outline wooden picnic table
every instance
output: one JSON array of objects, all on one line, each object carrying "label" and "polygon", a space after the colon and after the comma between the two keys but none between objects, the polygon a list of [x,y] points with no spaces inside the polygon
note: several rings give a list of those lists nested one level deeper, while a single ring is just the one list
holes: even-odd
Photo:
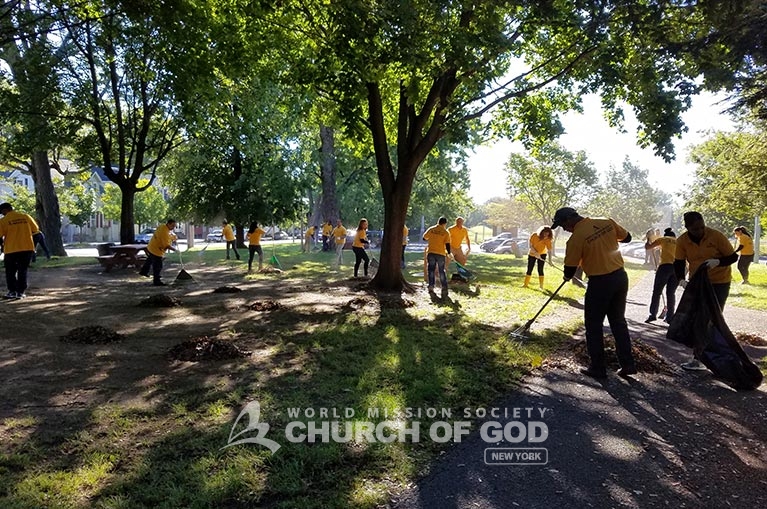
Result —
[{"label": "wooden picnic table", "polygon": [[147,246],[146,244],[123,244],[110,246],[109,245],[110,255],[97,256],[97,259],[104,269],[105,272],[109,272],[113,267],[124,268],[132,266],[138,269],[146,258],[143,253]]}]

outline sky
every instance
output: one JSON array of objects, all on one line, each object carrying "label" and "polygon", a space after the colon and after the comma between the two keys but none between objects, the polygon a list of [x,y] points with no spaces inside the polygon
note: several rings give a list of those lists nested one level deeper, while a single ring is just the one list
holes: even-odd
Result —
[{"label": "sky", "polygon": [[[686,162],[690,147],[706,140],[706,134],[714,130],[734,130],[734,125],[728,115],[719,113],[728,107],[722,101],[723,97],[705,93],[693,98],[692,107],[681,116],[689,130],[674,142],[676,159],[669,163],[656,156],[650,148],[643,149],[636,145],[636,129],[638,124],[630,108],[626,110],[625,132],[621,133],[609,126],[603,117],[598,97],[593,95],[584,97],[583,104],[584,113],[569,112],[561,118],[566,133],[557,140],[570,151],[585,150],[598,172],[604,173],[612,166],[621,167],[626,156],[635,164],[648,171],[648,178],[652,185],[673,195],[683,191],[690,182],[694,173],[694,165]],[[521,153],[525,152],[522,146],[508,141],[498,141],[493,144],[478,147],[468,161],[471,181],[470,195],[479,205],[492,197],[506,196],[506,174],[503,169],[509,155],[515,151]]]}]

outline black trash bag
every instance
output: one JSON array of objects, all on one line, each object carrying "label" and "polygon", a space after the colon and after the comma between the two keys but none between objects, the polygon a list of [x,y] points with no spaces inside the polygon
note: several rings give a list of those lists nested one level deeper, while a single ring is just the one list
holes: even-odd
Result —
[{"label": "black trash bag", "polygon": [[681,298],[667,332],[667,338],[692,348],[697,358],[719,378],[738,390],[753,390],[760,386],[763,376],[761,372],[744,351],[730,330],[725,321],[708,275],[708,271],[704,265],[691,278]]}]

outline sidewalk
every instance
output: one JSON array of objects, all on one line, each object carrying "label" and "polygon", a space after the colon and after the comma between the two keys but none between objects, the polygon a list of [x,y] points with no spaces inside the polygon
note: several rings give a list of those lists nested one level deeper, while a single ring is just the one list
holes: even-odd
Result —
[{"label": "sidewalk", "polygon": [[[393,508],[476,508],[480,509],[522,507],[540,508],[633,507],[752,507],[762,505],[767,486],[767,395],[764,384],[758,391],[736,392],[712,378],[708,371],[688,373],[673,366],[670,374],[640,374],[628,381],[613,375],[601,383],[571,370],[555,369],[528,376],[520,390],[494,406],[510,409],[519,408],[549,409],[545,419],[550,435],[540,446],[548,448],[548,464],[541,466],[489,466],[484,463],[485,447],[525,447],[529,444],[485,443],[476,431],[450,449],[431,468],[431,472],[414,486],[392,498]],[[653,346],[672,364],[689,359],[689,349],[665,341],[666,324],[644,324],[654,274],[650,271],[629,293],[627,316],[633,337]],[[767,313],[727,307],[725,315],[731,328],[767,336]],[[767,356],[767,348],[748,347],[751,357]],[[502,424],[514,419],[498,419]]]}]

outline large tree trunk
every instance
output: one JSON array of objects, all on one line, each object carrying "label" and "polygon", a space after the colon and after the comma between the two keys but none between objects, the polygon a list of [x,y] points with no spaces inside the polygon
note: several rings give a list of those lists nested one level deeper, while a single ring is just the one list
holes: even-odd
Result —
[{"label": "large tree trunk", "polygon": [[[379,268],[372,282],[375,288],[385,291],[399,291],[410,288],[404,279],[401,269],[402,235],[412,188],[412,178],[407,178],[404,174],[408,172],[400,167],[397,181],[392,192],[384,192],[384,233],[381,246]],[[414,175],[417,168],[407,170]]]},{"label": "large tree trunk", "polygon": [[32,158],[31,174],[35,184],[36,206],[36,213],[40,228],[46,239],[46,244],[51,254],[55,256],[67,256],[61,235],[61,218],[58,199],[56,195],[51,177],[49,157],[47,151],[34,151]]},{"label": "large tree trunk", "polygon": [[334,130],[330,127],[322,125],[320,128],[320,138],[321,142],[320,153],[320,163],[322,191],[319,202],[319,206],[315,208],[309,221],[310,225],[319,225],[329,220],[334,225],[340,216],[339,207],[336,191],[336,159],[334,139]]},{"label": "large tree trunk", "polygon": [[121,190],[121,204],[120,227],[120,240],[122,244],[130,244],[135,241],[134,224],[134,200],[136,191],[134,185],[130,181],[118,184]]}]

